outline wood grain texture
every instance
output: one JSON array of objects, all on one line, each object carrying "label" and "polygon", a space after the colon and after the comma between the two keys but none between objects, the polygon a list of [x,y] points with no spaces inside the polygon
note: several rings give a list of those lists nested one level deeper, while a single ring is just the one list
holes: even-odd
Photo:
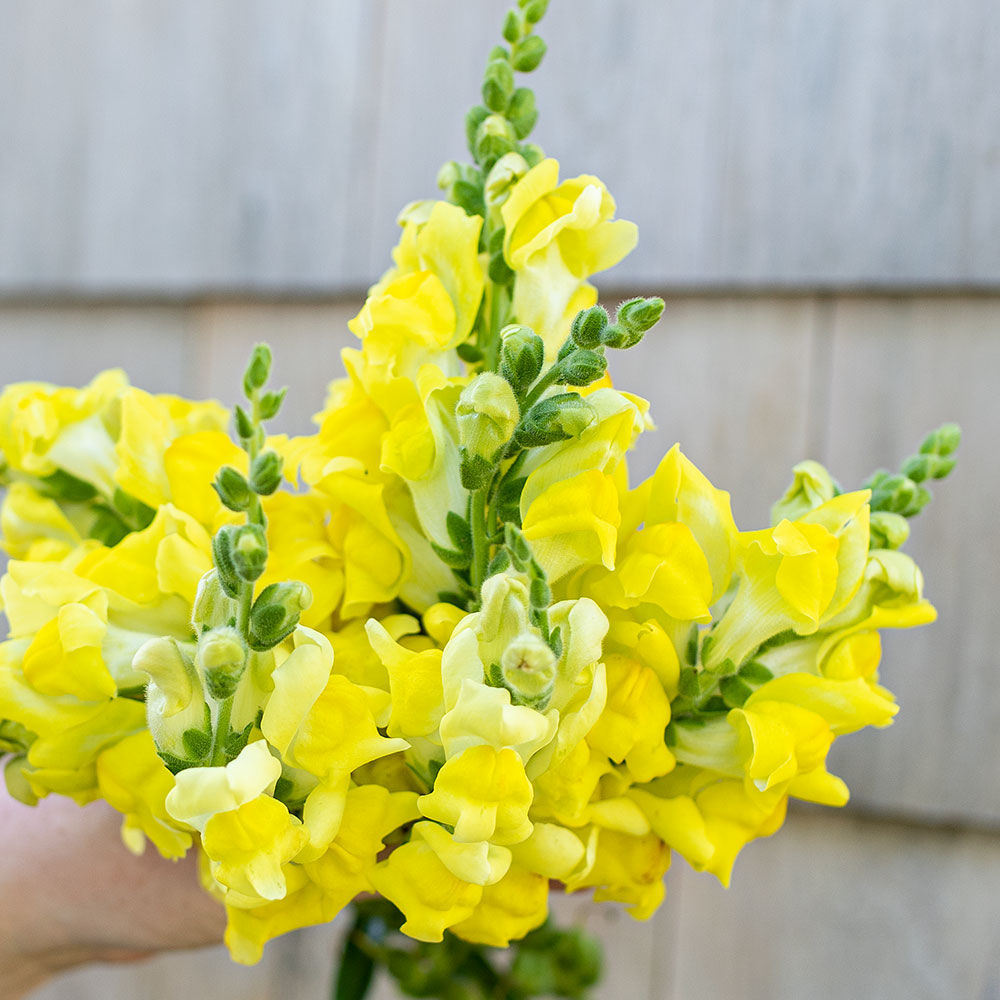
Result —
[{"label": "wood grain texture", "polygon": [[[434,175],[443,160],[464,155],[463,114],[477,98],[485,54],[497,38],[507,1],[347,0],[325,5],[293,0],[279,6],[260,0],[152,0],[139,6],[116,0],[0,0],[0,250],[0,294],[187,294],[219,289],[331,294],[363,288],[387,264],[397,210],[413,198],[435,196]],[[993,0],[788,3],[784,0],[620,0],[555,0],[540,32],[553,46],[533,81],[542,113],[536,139],[573,173],[598,172],[643,232],[641,248],[611,279],[615,286],[978,286],[997,287],[1000,266],[1000,96],[994,80],[1000,60],[1000,10]]]},{"label": "wood grain texture", "polygon": [[668,881],[678,936],[669,977],[662,985],[661,1000],[847,1000],[859,997],[893,1000],[939,1000],[945,996],[989,1000],[1000,992],[1000,938],[996,902],[1000,886],[1000,839],[990,835],[923,830],[853,818],[840,812],[795,812],[776,836],[750,845],[737,863],[731,889],[725,890],[708,876],[679,868]]},{"label": "wood grain texture", "polygon": [[916,450],[924,433],[946,421],[958,421],[965,431],[957,470],[934,490],[936,499],[913,524],[913,537],[905,548],[925,571],[927,595],[938,608],[940,620],[928,628],[885,635],[883,681],[897,694],[902,708],[897,722],[886,732],[866,732],[837,743],[832,764],[853,789],[856,802],[868,808],[891,809],[941,818],[971,818],[994,824],[1000,821],[1000,688],[997,683],[996,652],[1000,645],[1000,620],[995,611],[1000,555],[996,497],[1000,495],[1000,466],[996,460],[1000,405],[995,383],[1000,372],[1000,303],[995,299],[970,300],[955,309],[955,300],[901,299],[843,300],[836,305],[830,376],[829,444],[825,454],[832,472],[846,484],[858,483],[878,466],[891,467]]},{"label": "wood grain texture", "polygon": [[0,102],[0,131],[6,138],[0,166],[0,290],[29,292],[41,289],[173,293],[232,286],[302,290],[361,279],[353,266],[368,231],[354,214],[369,202],[370,90],[358,87],[374,58],[372,8],[359,0],[327,5],[293,2],[276,7],[261,0],[226,0],[208,5],[192,0],[154,0],[139,6],[114,0],[92,0],[68,6],[58,0],[4,0],[0,7],[0,90],[17,98]]}]

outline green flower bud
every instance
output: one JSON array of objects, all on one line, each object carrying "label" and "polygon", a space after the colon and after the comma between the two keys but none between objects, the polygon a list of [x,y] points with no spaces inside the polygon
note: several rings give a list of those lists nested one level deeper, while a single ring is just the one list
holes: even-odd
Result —
[{"label": "green flower bud", "polygon": [[230,466],[223,466],[219,471],[215,480],[212,485],[224,505],[231,510],[240,512],[248,510],[251,497],[250,486],[245,477],[237,470]]},{"label": "green flower bud", "polygon": [[516,146],[516,136],[512,126],[502,114],[492,114],[483,119],[477,130],[475,140],[475,155],[478,162],[491,165],[504,155],[514,150]]},{"label": "green flower bud", "polygon": [[481,105],[476,105],[466,114],[465,123],[467,145],[471,154],[475,156],[477,151],[478,131],[481,125],[489,114],[489,109]]},{"label": "green flower bud", "polygon": [[196,634],[200,634],[205,628],[214,628],[234,621],[237,614],[237,602],[225,593],[218,569],[212,569],[203,575],[199,581],[192,610],[192,626]]},{"label": "green flower bud", "polygon": [[482,190],[476,183],[466,180],[458,180],[452,189],[451,195],[454,203],[463,209],[467,215],[485,215],[485,204]]},{"label": "green flower bud", "polygon": [[243,385],[245,393],[248,398],[256,391],[262,388],[266,383],[270,373],[272,358],[270,349],[267,344],[262,343],[255,346],[244,375]]},{"label": "green flower bud", "polygon": [[269,420],[276,416],[280,410],[282,404],[287,393],[287,386],[277,391],[270,391],[262,394],[258,404],[259,415],[261,420]]},{"label": "green flower bud", "polygon": [[565,384],[577,386],[586,386],[600,378],[606,373],[607,363],[604,356],[596,351],[585,349],[578,349],[558,363],[559,374],[556,378],[556,384]]},{"label": "green flower bud", "polygon": [[518,139],[523,139],[531,133],[537,121],[538,115],[535,96],[532,90],[528,88],[516,88],[512,95],[506,113],[513,127]]},{"label": "green flower bud", "polygon": [[492,111],[500,113],[506,111],[514,90],[514,78],[511,64],[505,60],[496,59],[490,62],[487,67],[482,87],[482,93],[484,104]]},{"label": "green flower bud", "polygon": [[532,168],[538,165],[545,157],[544,151],[539,145],[532,143],[522,144],[520,151],[528,164]]},{"label": "green flower bud", "polygon": [[904,462],[901,469],[902,474],[916,482],[922,482],[928,479],[940,479],[945,477],[953,470],[958,460],[952,456],[943,457],[933,453],[922,453],[911,457]]},{"label": "green flower bud", "polygon": [[[512,186],[531,169],[522,155],[516,152],[510,152],[501,157],[490,170],[487,176],[484,190],[486,201],[490,206],[495,208],[503,203],[506,199]],[[489,245],[490,252],[494,252],[502,248],[503,230],[499,229],[493,233],[500,233],[500,246]]]},{"label": "green flower bud", "polygon": [[265,530],[255,523],[236,526],[230,536],[231,545],[229,551],[234,571],[241,581],[252,582],[259,578],[266,567],[268,552]]},{"label": "green flower bud", "polygon": [[616,323],[606,326],[601,334],[601,342],[603,346],[615,349],[628,349],[641,341],[642,334],[634,331],[630,331]]},{"label": "green flower bud", "polygon": [[497,60],[508,61],[509,63],[510,55],[510,51],[502,45],[496,45],[491,49],[487,55],[487,64]]},{"label": "green flower bud", "polygon": [[504,650],[500,664],[503,685],[512,693],[512,703],[542,709],[551,696],[555,680],[557,659],[549,646],[540,636],[530,632],[525,632],[516,637]]},{"label": "green flower bud", "polygon": [[234,695],[247,663],[247,649],[235,628],[225,626],[203,633],[199,638],[195,664],[204,679],[206,691],[215,701],[224,701]]},{"label": "green flower bud", "polygon": [[620,306],[616,315],[616,323],[632,332],[645,333],[658,322],[666,306],[662,298],[656,297],[651,298],[638,298],[627,301]]},{"label": "green flower bud", "polygon": [[10,797],[28,806],[36,806],[39,800],[33,789],[24,771],[25,766],[28,762],[26,754],[20,753],[9,758],[4,764],[4,778],[7,791]]},{"label": "green flower bud", "polygon": [[602,342],[602,334],[609,323],[609,316],[605,309],[598,304],[588,309],[580,311],[573,320],[571,327],[571,337],[574,343],[579,347],[591,349],[598,347]]},{"label": "green flower bud", "polygon": [[503,36],[506,41],[512,44],[518,41],[522,34],[523,30],[523,20],[516,10],[509,10],[506,15],[502,31]]},{"label": "green flower bud", "polygon": [[501,376],[493,372],[483,372],[474,378],[462,392],[456,409],[459,443],[472,456],[480,456],[491,463],[495,461],[499,453],[511,438],[519,418],[518,403],[511,385]]},{"label": "green flower bud", "polygon": [[504,328],[501,332],[500,373],[510,384],[516,395],[523,396],[540,375],[544,361],[544,341],[527,326],[511,325]]},{"label": "green flower bud", "polygon": [[908,516],[907,511],[920,501],[920,486],[904,475],[892,475],[883,479],[875,486],[870,503],[872,511],[888,511]]},{"label": "green flower bud", "polygon": [[240,590],[240,578],[236,571],[232,554],[233,542],[233,537],[236,527],[232,525],[226,525],[219,529],[212,541],[213,557],[218,573],[218,579],[226,595],[231,598],[238,598]]},{"label": "green flower bud", "polygon": [[828,471],[819,463],[809,459],[796,465],[793,470],[793,481],[780,500],[773,505],[771,511],[771,525],[776,525],[783,519],[794,521],[833,498],[837,491],[833,480]]},{"label": "green flower bud", "polygon": [[946,423],[928,435],[919,449],[921,454],[933,454],[941,456],[948,456],[957,451],[961,440],[961,430],[958,424],[952,423]]},{"label": "green flower bud", "polygon": [[26,750],[35,740],[36,736],[21,723],[3,719],[0,723],[0,754],[11,753],[19,753]]},{"label": "green flower bud", "polygon": [[908,538],[910,533],[909,525],[905,517],[900,514],[887,511],[873,511],[870,516],[870,534],[871,538],[870,547],[874,549],[900,549]]},{"label": "green flower bud", "polygon": [[523,9],[525,20],[530,24],[534,24],[539,22],[544,16],[548,7],[549,0],[519,0],[519,6]]},{"label": "green flower bud", "polygon": [[539,37],[535,35],[529,35],[513,45],[511,55],[511,64],[515,70],[522,72],[530,72],[537,68],[545,54],[547,49],[545,42]]},{"label": "green flower bud", "polygon": [[288,581],[268,585],[260,594],[254,603],[249,617],[248,640],[251,649],[260,652],[273,648],[290,634],[298,624],[301,613],[309,607],[312,601],[311,592],[305,584],[298,581]]},{"label": "green flower bud", "polygon": [[250,486],[257,495],[271,495],[276,491],[281,482],[283,462],[280,456],[272,450],[268,450],[259,454],[254,460],[250,473]]},{"label": "green flower bud", "polygon": [[597,419],[592,407],[578,393],[563,393],[544,398],[534,405],[525,417],[517,433],[517,443],[523,448],[538,447],[578,436]]},{"label": "green flower bud", "polygon": [[439,170],[436,179],[436,183],[438,188],[443,191],[449,191],[456,182],[462,178],[462,172],[460,164],[456,161],[452,160],[445,163]]},{"label": "green flower bud", "polygon": [[237,435],[242,442],[246,443],[256,436],[257,430],[252,419],[243,407],[238,404],[234,408],[234,421]]}]

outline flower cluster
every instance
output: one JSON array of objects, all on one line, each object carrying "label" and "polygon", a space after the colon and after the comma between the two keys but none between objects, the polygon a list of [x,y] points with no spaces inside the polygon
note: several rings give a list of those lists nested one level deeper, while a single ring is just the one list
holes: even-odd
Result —
[{"label": "flower cluster", "polygon": [[880,472],[865,489],[843,492],[819,464],[804,462],[766,529],[738,531],[726,495],[675,446],[646,481],[630,486],[625,456],[650,423],[648,402],[611,386],[606,354],[635,347],[661,316],[661,299],[632,299],[609,316],[588,280],[632,249],[637,235],[596,177],[559,178],[559,165],[524,140],[534,122],[533,97],[512,79],[538,62],[537,0],[512,13],[468,124],[474,165],[448,164],[440,178],[448,199],[407,206],[393,263],[350,325],[360,346],[343,354],[346,377],[333,383],[315,435],[289,440],[264,434],[283,397],[267,388],[271,354],[258,347],[244,375],[246,402],[233,411],[238,446],[222,431],[229,417],[218,405],[145,394],[111,371],[79,391],[29,383],[9,387],[0,399],[0,440],[8,486],[1,526],[12,560],[0,586],[11,633],[0,649],[0,746],[9,790],[28,804],[50,793],[105,800],[122,813],[125,844],[141,852],[147,839],[167,858],[200,850],[204,883],[228,908],[227,944],[237,961],[256,962],[266,940],[295,927],[327,921],[360,895],[378,893],[401,911],[403,933],[427,943],[448,931],[469,942],[505,947],[545,922],[551,883],[625,904],[638,919],[655,912],[673,852],[726,883],[743,845],[780,828],[789,798],[842,806],[848,789],[824,764],[836,736],[891,722],[897,705],[878,679],[879,631],[931,622],[919,568],[898,549],[928,495],[922,483],[951,470],[958,429],[942,427],[896,477]]}]

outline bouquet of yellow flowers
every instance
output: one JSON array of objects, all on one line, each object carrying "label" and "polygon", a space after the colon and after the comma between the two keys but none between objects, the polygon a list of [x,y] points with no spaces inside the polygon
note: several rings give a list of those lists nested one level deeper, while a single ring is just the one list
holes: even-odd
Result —
[{"label": "bouquet of yellow flowers", "polygon": [[[28,805],[53,792],[84,803],[101,797],[121,813],[124,844],[140,853],[148,841],[168,859],[197,850],[205,888],[225,905],[232,958],[254,964],[271,937],[332,919],[353,901],[357,915],[341,967],[340,996],[362,995],[379,960],[415,995],[440,995],[450,981],[509,996],[578,995],[597,975],[592,947],[581,936],[546,925],[550,892],[588,890],[644,919],[660,905],[672,852],[727,883],[741,847],[780,828],[789,798],[843,806],[849,791],[824,763],[836,736],[890,723],[898,707],[878,679],[880,631],[933,621],[919,568],[900,549],[929,494],[924,484],[951,471],[960,433],[950,424],[931,434],[897,474],[878,472],[860,489],[844,491],[818,462],[801,462],[766,528],[737,530],[728,498],[674,445],[645,483],[629,484],[626,454],[650,423],[648,402],[611,385],[608,355],[636,347],[661,317],[663,300],[639,297],[606,312],[589,280],[633,249],[637,234],[596,176],[560,179],[560,165],[527,140],[537,117],[533,93],[514,78],[538,66],[546,47],[534,31],[546,0],[518,0],[487,63],[480,104],[466,118],[472,164],[447,163],[438,177],[445,198],[406,206],[392,263],[350,325],[360,347],[342,354],[346,376],[333,382],[313,436],[268,436],[284,394],[269,388],[270,349],[257,347],[243,377],[246,400],[230,413],[218,404],[145,393],[111,370],[81,389],[22,382],[0,396],[0,438],[7,491],[0,519],[10,562],[0,587],[11,636],[0,648],[0,746],[9,792]],[[497,969],[476,950],[525,940],[514,963]]]}]

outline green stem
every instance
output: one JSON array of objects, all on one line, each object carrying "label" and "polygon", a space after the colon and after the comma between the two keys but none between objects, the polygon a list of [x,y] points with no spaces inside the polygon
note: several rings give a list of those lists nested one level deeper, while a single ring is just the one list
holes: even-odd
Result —
[{"label": "green stem", "polygon": [[552,385],[560,373],[560,366],[557,361],[550,368],[540,379],[525,399],[521,407],[522,415],[526,413],[538,400],[547,388]]},{"label": "green stem", "polygon": [[230,722],[234,698],[232,696],[219,703],[219,709],[213,734],[212,750],[210,763],[212,767],[225,765],[225,742],[228,737],[230,728]]},{"label": "green stem", "polygon": [[471,499],[470,526],[472,534],[472,563],[470,571],[470,582],[474,589],[478,592],[484,580],[489,558],[489,542],[487,536],[487,497],[490,484],[472,492]]}]

